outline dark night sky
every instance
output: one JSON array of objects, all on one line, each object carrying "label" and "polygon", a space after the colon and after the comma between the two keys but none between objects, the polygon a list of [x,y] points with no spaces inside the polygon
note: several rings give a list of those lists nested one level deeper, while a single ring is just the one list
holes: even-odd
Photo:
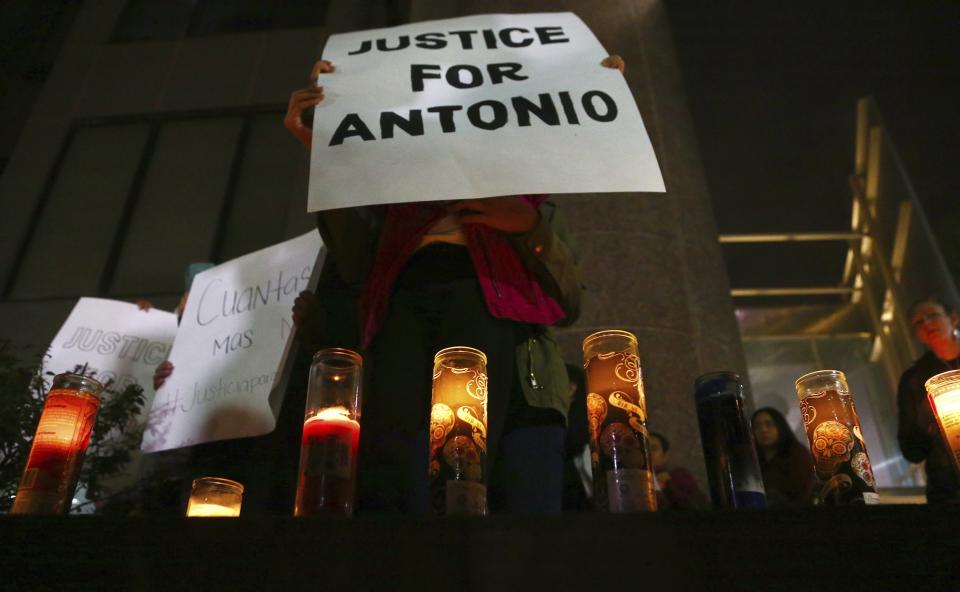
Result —
[{"label": "dark night sky", "polygon": [[[864,2],[717,2],[705,0],[666,1],[670,15],[720,231],[724,233],[791,231],[849,230],[850,200],[847,179],[853,168],[856,99],[872,94],[877,100],[912,181],[934,224],[960,208],[960,169],[956,165],[960,135],[960,1]],[[784,259],[801,253],[796,246],[770,249],[771,257],[747,257],[748,247],[724,247],[734,286],[790,285],[803,283],[804,274],[783,268]],[[804,270],[820,265],[831,270],[818,283],[838,283],[846,245],[817,243],[804,246]]]}]

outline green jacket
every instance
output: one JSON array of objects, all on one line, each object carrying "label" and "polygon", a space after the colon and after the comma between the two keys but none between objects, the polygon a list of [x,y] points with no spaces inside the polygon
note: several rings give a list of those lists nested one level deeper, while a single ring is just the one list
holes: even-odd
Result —
[{"label": "green jacket", "polygon": [[[579,317],[583,287],[583,283],[574,241],[570,235],[564,217],[555,203],[548,201],[540,205],[541,223],[530,233],[512,236],[511,240],[520,256],[537,277],[546,292],[559,302],[566,315],[560,325],[570,325]],[[539,326],[528,339],[526,344],[519,345],[515,354],[525,398],[531,406],[555,409],[567,418],[571,397],[566,367],[551,326]]]}]

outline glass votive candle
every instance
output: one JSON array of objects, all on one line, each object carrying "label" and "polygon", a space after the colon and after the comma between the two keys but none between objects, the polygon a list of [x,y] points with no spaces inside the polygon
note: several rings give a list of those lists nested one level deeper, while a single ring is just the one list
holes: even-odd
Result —
[{"label": "glass votive candle", "polygon": [[960,473],[960,370],[952,370],[934,376],[927,380],[925,386],[933,414],[936,419],[947,449],[953,459],[956,470]]},{"label": "glass votive candle", "polygon": [[711,500],[715,508],[731,509],[766,508],[766,494],[750,425],[744,416],[743,383],[739,375],[728,371],[717,371],[698,376],[694,384],[694,396]]},{"label": "glass votive candle", "polygon": [[82,465],[90,440],[101,401],[102,385],[94,379],[71,373],[64,373],[54,376],[35,434],[25,469],[11,510],[12,514],[66,514],[70,509]]},{"label": "glass votive candle", "polygon": [[821,370],[806,374],[797,379],[795,385],[805,429],[809,442],[815,470],[820,485],[819,498],[827,505],[866,504],[879,504],[875,480],[852,395],[843,372],[835,370]]},{"label": "glass votive candle", "polygon": [[340,348],[330,348],[316,352],[311,365],[302,438],[298,482],[294,511],[295,517],[322,514],[352,516],[355,499],[358,447],[359,441],[362,386],[362,357],[354,351]]},{"label": "glass votive candle", "polygon": [[434,361],[430,423],[430,491],[431,505],[437,513],[449,515],[485,515],[487,511],[486,468],[487,434],[487,384],[486,355],[477,349],[460,346],[446,348],[436,353]]},{"label": "glass votive candle", "polygon": [[186,512],[187,517],[238,517],[241,511],[242,497],[244,489],[243,485],[235,481],[218,477],[204,477],[193,480],[192,489]]},{"label": "glass votive candle", "polygon": [[594,481],[594,498],[600,508],[613,512],[655,511],[657,507],[655,477],[650,457],[649,436],[646,426],[646,406],[636,337],[631,333],[619,330],[606,330],[589,335],[582,344],[587,393],[586,400]]}]

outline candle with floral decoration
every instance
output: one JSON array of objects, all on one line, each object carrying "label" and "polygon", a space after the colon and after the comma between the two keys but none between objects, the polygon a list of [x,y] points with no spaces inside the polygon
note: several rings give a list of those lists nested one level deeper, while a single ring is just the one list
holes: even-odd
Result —
[{"label": "candle with floral decoration", "polygon": [[438,514],[457,515],[483,515],[487,513],[486,483],[487,417],[487,378],[485,353],[473,348],[460,346],[443,349],[436,354],[434,363],[430,425],[430,494],[432,507]]},{"label": "candle with floral decoration", "polygon": [[585,339],[582,346],[587,392],[586,400],[594,481],[594,498],[601,509],[613,512],[656,511],[656,484],[650,456],[649,435],[646,425],[646,403],[636,337],[632,333],[618,330],[606,330],[592,334]]},{"label": "candle with floral decoration", "polygon": [[843,372],[835,370],[820,370],[802,376],[796,380],[796,390],[820,488],[818,494],[823,503],[828,505],[879,504],[875,480],[852,395]]}]

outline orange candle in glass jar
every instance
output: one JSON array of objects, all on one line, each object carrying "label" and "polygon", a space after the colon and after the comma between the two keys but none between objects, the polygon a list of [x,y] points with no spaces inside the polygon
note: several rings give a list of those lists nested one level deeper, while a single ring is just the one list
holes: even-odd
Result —
[{"label": "orange candle in glass jar", "polygon": [[55,376],[38,425],[28,459],[11,512],[15,514],[66,514],[69,510],[100,405],[100,395],[104,387],[95,380],[75,374],[66,373]]}]

